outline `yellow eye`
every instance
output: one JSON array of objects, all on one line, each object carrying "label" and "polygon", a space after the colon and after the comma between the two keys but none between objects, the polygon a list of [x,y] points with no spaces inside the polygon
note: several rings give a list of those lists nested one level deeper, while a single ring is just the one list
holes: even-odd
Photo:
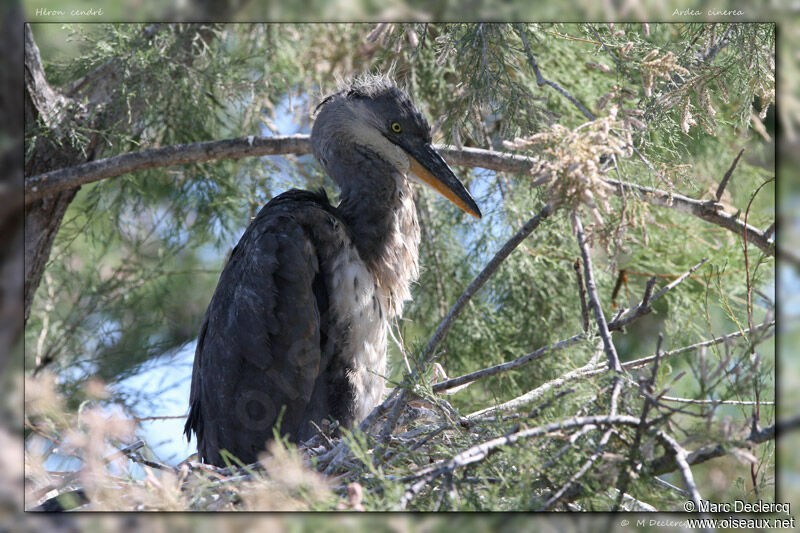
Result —
[{"label": "yellow eye", "polygon": [[401,125],[397,122],[393,122],[391,125],[392,132],[399,133],[402,131]]}]

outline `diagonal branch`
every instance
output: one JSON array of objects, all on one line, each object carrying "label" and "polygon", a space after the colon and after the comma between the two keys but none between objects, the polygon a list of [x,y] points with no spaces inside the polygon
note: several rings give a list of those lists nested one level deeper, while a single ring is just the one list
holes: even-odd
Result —
[{"label": "diagonal branch", "polygon": [[[437,393],[456,388],[490,376],[519,368],[544,356],[573,345],[586,338],[585,332],[537,349],[514,360],[488,367],[434,384],[432,390]],[[674,288],[687,278],[708,260],[704,259],[659,291],[655,296],[651,297],[649,295],[655,282],[653,277],[649,282],[641,303],[636,306],[622,311],[618,318],[608,323],[609,331],[621,330],[625,326],[650,312],[652,303]]]},{"label": "diagonal branch", "polygon": [[457,469],[482,460],[495,452],[500,448],[521,440],[539,437],[555,431],[560,431],[573,428],[581,428],[585,426],[605,424],[610,425],[633,425],[638,423],[638,418],[626,415],[602,415],[598,416],[575,417],[532,428],[528,428],[483,442],[473,446],[457,454],[448,460],[442,461],[422,469],[416,473],[420,479],[407,489],[400,503],[401,509],[405,509],[408,503],[429,483],[444,474],[453,472]]},{"label": "diagonal branch", "polygon": [[[420,357],[420,367],[424,370],[433,359],[435,350],[445,337],[457,317],[474,295],[497,270],[505,260],[539,224],[551,214],[553,208],[547,204],[541,211],[534,216],[507,241],[472,282],[453,305],[448,313],[437,328]],[[383,443],[394,428],[405,405],[408,400],[408,388],[403,388],[399,393],[380,433],[379,440]],[[389,402],[389,397],[384,403]]]},{"label": "diagonal branch", "polygon": [[589,300],[589,304],[593,311],[599,330],[600,335],[603,341],[605,351],[608,358],[609,366],[615,372],[622,372],[618,355],[611,336],[598,295],[593,270],[591,256],[581,222],[576,212],[572,212],[572,222],[575,230],[583,260],[585,283]]},{"label": "diagonal branch", "polygon": [[[632,192],[636,198],[656,206],[667,207],[696,217],[724,228],[738,235],[745,237],[766,254],[771,256],[775,256],[775,242],[759,230],[739,220],[737,214],[728,214],[721,210],[721,206],[714,201],[700,201],[682,195],[632,183],[623,182],[611,179],[603,179],[607,183],[612,185],[616,194],[621,194],[619,189]],[[796,256],[789,258],[800,265],[800,257]],[[782,256],[786,257],[787,253],[782,249]]]},{"label": "diagonal branch", "polygon": [[609,325],[609,330],[621,330],[622,328],[643,315],[649,314],[652,310],[652,303],[674,288],[681,283],[709,260],[705,258],[663,288],[657,293],[651,297],[652,290],[654,286],[656,278],[654,277],[648,281],[645,292],[641,301],[638,305],[625,309]]},{"label": "diagonal branch", "polygon": [[745,149],[743,147],[734,160],[731,166],[728,170],[724,175],[716,191],[715,196],[717,202],[720,202],[731,177]]},{"label": "diagonal branch", "polygon": [[502,363],[434,384],[432,390],[436,393],[455,388],[480,379],[522,367],[533,361],[537,360],[546,355],[575,344],[581,341],[586,336],[582,333],[550,345],[542,347],[528,354],[508,362]]},{"label": "diagonal branch", "polygon": [[581,112],[585,116],[590,120],[595,120],[596,117],[582,104],[574,97],[557,83],[547,79],[542,75],[530,47],[525,33],[519,24],[516,27],[517,32],[521,38],[527,57],[536,77],[538,86],[547,85],[553,88],[561,94],[577,107]]},{"label": "diagonal branch", "polygon": [[546,205],[540,212],[535,215],[507,241],[472,282],[453,305],[429,341],[422,355],[423,361],[427,363],[431,358],[434,351],[445,337],[457,317],[473,296],[497,270],[504,261],[540,224],[545,219],[552,213],[553,209],[550,205]]},{"label": "diagonal branch", "polygon": [[682,446],[669,435],[662,431],[658,431],[657,434],[659,439],[664,445],[669,447],[674,452],[673,456],[676,465],[681,474],[685,485],[695,506],[694,509],[698,511],[702,508],[702,498],[699,493],[687,458],[688,454]]}]

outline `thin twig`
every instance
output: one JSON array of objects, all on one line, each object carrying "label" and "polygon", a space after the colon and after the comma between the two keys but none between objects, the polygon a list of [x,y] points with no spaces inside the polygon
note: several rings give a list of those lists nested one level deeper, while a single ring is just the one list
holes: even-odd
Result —
[{"label": "thin twig", "polygon": [[145,458],[138,452],[129,452],[125,454],[129,459],[136,463],[152,468],[177,474],[180,473],[180,469],[177,467],[169,465]]},{"label": "thin twig", "polygon": [[523,28],[518,23],[515,27],[522,41],[529,62],[535,74],[538,86],[548,85],[556,90],[566,98],[578,108],[584,116],[593,121],[597,118],[582,104],[568,92],[557,83],[544,78],[533,55]]},{"label": "thin twig", "polygon": [[725,174],[722,179],[717,189],[715,196],[717,202],[720,202],[723,194],[734,171],[745,149],[743,147],[739,153],[734,160],[731,166]]},{"label": "thin twig", "polygon": [[[539,398],[551,389],[557,389],[571,382],[606,372],[608,367],[605,361],[595,363],[590,361],[588,364],[568,372],[520,396],[499,405],[488,407],[467,415],[468,420],[484,417],[491,413],[514,410]],[[767,330],[775,326],[775,321],[773,320],[757,326],[752,330],[738,331],[709,340],[662,353],[662,359],[670,358],[705,347],[727,342],[731,340],[748,334]],[[622,367],[626,370],[630,370],[640,368],[653,362],[657,356],[650,356],[622,363]]]},{"label": "thin twig", "polygon": [[776,224],[774,221],[763,233],[763,236],[768,239],[772,236],[775,230]]},{"label": "thin twig", "polygon": [[589,300],[589,304],[593,311],[609,362],[609,367],[615,372],[622,372],[618,356],[600,303],[594,276],[591,257],[581,222],[577,214],[573,212],[572,217],[573,226],[575,230],[583,260],[585,283]]},{"label": "thin twig", "polygon": [[620,61],[616,54],[611,51],[608,46],[603,40],[597,31],[592,24],[586,24],[589,28],[594,34],[597,40],[602,46],[610,58],[614,61],[617,66],[618,71],[620,67]]},{"label": "thin twig", "polygon": [[689,496],[689,493],[682,489],[665,481],[658,477],[654,477],[653,480],[658,484],[662,486],[678,493],[683,496]]},{"label": "thin twig", "polygon": [[585,475],[599,457],[605,448],[612,433],[612,429],[608,429],[603,434],[593,454],[586,460],[578,471],[571,476],[569,480],[538,509],[538,511],[546,511],[566,493],[579,479]]},{"label": "thin twig", "polygon": [[[753,325],[752,316],[752,286],[750,276],[749,262],[748,245],[748,237],[747,239],[748,229],[747,222],[752,204],[754,200],[763,187],[776,179],[773,177],[760,185],[753,193],[748,203],[745,213],[743,237],[744,255],[746,278],[746,306],[747,310],[748,326],[752,329]],[[754,345],[751,345],[751,355],[754,350]]]},{"label": "thin twig", "polygon": [[184,419],[188,417],[188,415],[167,415],[163,416],[159,416],[137,417],[132,417],[133,420],[138,423],[148,421],[162,420],[177,419]]},{"label": "thin twig", "polygon": [[641,381],[640,387],[646,392],[645,399],[640,416],[640,422],[637,427],[633,442],[629,448],[630,452],[627,466],[623,472],[623,477],[619,485],[620,492],[613,508],[612,512],[618,511],[623,501],[624,495],[628,488],[631,478],[634,474],[638,475],[642,467],[640,459],[641,453],[641,440],[648,428],[647,417],[649,411],[655,404],[652,398],[655,388],[661,355],[661,347],[663,340],[663,333],[659,333],[656,348],[656,358],[649,379]]},{"label": "thin twig", "polygon": [[650,296],[656,281],[655,276],[648,280],[642,300],[638,305],[621,311],[619,317],[615,318],[608,326],[610,331],[620,330],[631,322],[644,315],[649,314],[652,310],[652,303],[677,286],[692,275],[699,268],[709,260],[704,259],[679,276],[653,296]]},{"label": "thin twig", "polygon": [[655,301],[661,297],[666,293],[681,283],[690,276],[709,260],[705,258],[699,262],[677,278],[671,282],[657,293],[653,296],[651,301]]},{"label": "thin twig", "polygon": [[310,419],[310,423],[315,431],[326,444],[328,449],[332,449],[335,445],[332,441],[319,426],[317,423]]},{"label": "thin twig", "polygon": [[679,403],[703,405],[740,405],[744,406],[757,405],[768,405],[773,406],[776,402],[768,401],[757,401],[759,402],[748,400],[726,400],[704,399],[699,399],[685,398],[666,396],[660,396],[659,400]]},{"label": "thin twig", "polygon": [[580,260],[576,260],[573,265],[574,270],[576,274],[581,310],[582,326],[584,332],[588,331],[589,325],[589,320],[588,309],[586,299],[586,292],[581,271],[581,267]]},{"label": "thin twig", "polygon": [[652,291],[657,280],[656,276],[652,276],[647,282],[643,296],[639,307],[648,306],[651,300]]},{"label": "thin twig", "polygon": [[467,374],[437,383],[432,386],[433,391],[437,393],[463,385],[477,380],[521,367],[548,354],[578,343],[584,338],[584,334],[577,334],[577,335],[550,345],[545,346],[514,360],[489,367]]},{"label": "thin twig", "polygon": [[550,466],[551,466],[567,451],[574,446],[575,443],[583,436],[592,431],[598,429],[596,425],[590,424],[585,426],[573,433],[572,433],[566,443],[542,465],[539,469],[542,472],[546,472]]},{"label": "thin twig", "polygon": [[703,60],[706,64],[710,64],[714,58],[729,42],[727,39],[730,32],[735,25],[733,22],[727,28],[721,39],[717,43],[711,47],[707,53],[703,58]]},{"label": "thin twig", "polygon": [[662,431],[658,431],[657,435],[660,441],[670,447],[674,453],[674,459],[682,477],[687,490],[695,506],[695,510],[699,512],[702,507],[702,499],[697,488],[687,457],[687,451],[681,446],[669,435]]},{"label": "thin twig", "polygon": [[519,245],[525,239],[538,227],[540,223],[552,213],[551,205],[546,205],[509,239],[476,277],[453,305],[429,341],[421,357],[424,362],[428,361],[436,348],[444,338],[457,317],[473,296],[497,270],[505,260]]}]

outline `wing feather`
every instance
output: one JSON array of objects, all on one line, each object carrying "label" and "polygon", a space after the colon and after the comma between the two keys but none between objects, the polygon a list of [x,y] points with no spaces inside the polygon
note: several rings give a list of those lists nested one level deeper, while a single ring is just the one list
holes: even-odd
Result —
[{"label": "wing feather", "polygon": [[297,218],[297,213],[304,209],[320,209],[311,202],[291,202],[278,197],[263,208],[245,232],[224,269],[206,314],[197,343],[190,396],[190,412],[186,427],[187,437],[193,430],[197,436],[200,458],[207,463],[224,465],[221,450],[225,449],[245,463],[253,462],[264,448],[280,418],[280,432],[296,440],[320,370],[321,354],[320,298],[319,291],[319,262],[312,238]]}]

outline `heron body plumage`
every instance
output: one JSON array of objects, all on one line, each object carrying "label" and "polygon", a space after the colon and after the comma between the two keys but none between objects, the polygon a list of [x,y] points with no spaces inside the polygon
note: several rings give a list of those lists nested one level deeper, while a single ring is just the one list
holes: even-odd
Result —
[{"label": "heron body plumage", "polygon": [[[402,313],[403,302],[410,298],[410,286],[417,277],[420,230],[408,176],[412,160],[422,164],[479,217],[477,205],[430,145],[430,128],[405,94],[385,80],[375,80],[330,96],[321,103],[311,136],[314,155],[342,190],[339,206],[332,206],[324,193],[291,190],[274,198],[254,218],[230,256],[208,308],[197,342],[186,434],[196,433],[200,458],[207,463],[225,464],[225,451],[245,462],[255,461],[276,429],[296,443],[314,436],[313,424],[334,418],[347,428],[363,419],[381,401],[386,365],[387,332],[391,320]],[[407,132],[403,138],[392,134],[393,129]]]}]

